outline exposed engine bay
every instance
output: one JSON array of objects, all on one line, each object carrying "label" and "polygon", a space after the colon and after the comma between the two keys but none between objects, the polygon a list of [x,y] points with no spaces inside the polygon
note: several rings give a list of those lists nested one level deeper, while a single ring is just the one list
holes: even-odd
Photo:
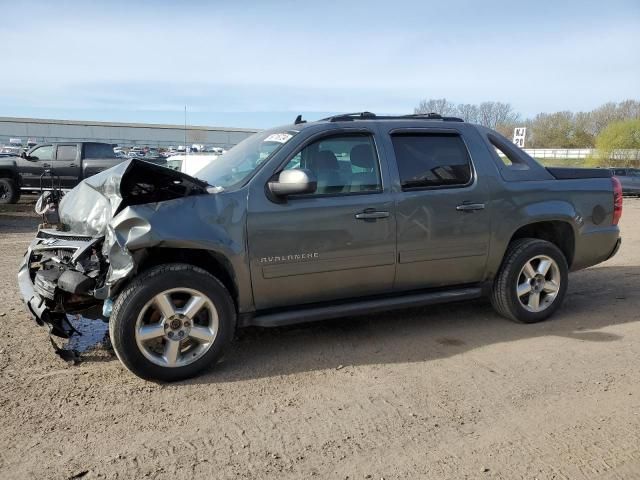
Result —
[{"label": "exposed engine bay", "polygon": [[100,318],[100,312],[95,308],[103,302],[95,296],[96,290],[103,286],[108,269],[108,264],[101,251],[103,238],[95,238],[47,229],[40,229],[31,249],[28,265],[29,276],[32,281],[35,293],[41,297],[49,312],[49,318],[52,322],[52,333],[65,339],[72,333],[62,318],[67,314],[81,313],[88,318]]}]

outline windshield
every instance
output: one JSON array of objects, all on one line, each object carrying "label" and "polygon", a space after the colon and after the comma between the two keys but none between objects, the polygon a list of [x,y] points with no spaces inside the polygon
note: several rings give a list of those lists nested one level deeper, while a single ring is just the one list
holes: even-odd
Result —
[{"label": "windshield", "polygon": [[257,133],[247,138],[213,161],[197,173],[197,177],[207,182],[211,185],[229,189],[243,184],[263,162],[269,158],[299,132],[294,130],[284,131],[271,131]]}]

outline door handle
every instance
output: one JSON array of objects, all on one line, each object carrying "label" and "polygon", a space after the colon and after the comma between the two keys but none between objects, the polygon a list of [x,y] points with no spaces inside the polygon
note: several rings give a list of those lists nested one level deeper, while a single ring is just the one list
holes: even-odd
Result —
[{"label": "door handle", "polygon": [[52,165],[48,163],[44,163],[43,166],[45,168],[50,168],[51,166]]},{"label": "door handle", "polygon": [[485,208],[485,204],[483,203],[463,203],[461,204],[456,206],[456,210],[458,211],[467,212],[479,210],[483,210]]},{"label": "door handle", "polygon": [[390,213],[386,211],[377,211],[373,209],[367,209],[360,213],[355,214],[355,218],[361,220],[366,220],[388,218]]}]

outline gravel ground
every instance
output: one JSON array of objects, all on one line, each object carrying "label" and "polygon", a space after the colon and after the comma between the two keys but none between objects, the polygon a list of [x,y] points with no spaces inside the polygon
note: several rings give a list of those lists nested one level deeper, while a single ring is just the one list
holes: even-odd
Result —
[{"label": "gravel ground", "polygon": [[0,271],[5,281],[0,293],[0,407],[5,416],[0,431],[0,478],[304,478],[395,479],[399,478],[602,479],[640,478],[640,221],[640,199],[626,199],[622,225],[624,242],[618,256],[602,265],[573,274],[563,309],[550,321],[535,325],[517,325],[497,316],[485,301],[409,310],[272,330],[250,329],[243,331],[224,361],[199,378],[166,386],[140,380],[126,371],[106,347],[87,352],[84,364],[69,366],[54,355],[44,330],[36,327],[23,310],[15,279],[16,268],[35,228],[35,219],[17,214],[0,214]]}]

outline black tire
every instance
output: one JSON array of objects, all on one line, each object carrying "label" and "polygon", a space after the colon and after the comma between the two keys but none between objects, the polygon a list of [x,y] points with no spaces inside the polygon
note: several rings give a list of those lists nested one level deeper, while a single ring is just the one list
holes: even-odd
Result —
[{"label": "black tire", "polygon": [[[561,305],[565,295],[568,283],[568,268],[566,258],[560,249],[552,243],[544,240],[529,238],[515,240],[509,245],[500,269],[494,281],[493,287],[490,298],[494,309],[502,316],[519,323],[534,323],[542,321],[551,316]],[[520,301],[517,290],[521,272],[527,263],[538,256],[547,256],[556,262],[560,279],[560,284],[555,298],[546,305],[542,311],[529,311]]]},{"label": "black tire", "polygon": [[0,178],[0,204],[13,204],[17,203],[20,197],[20,192],[14,180],[10,178]]},{"label": "black tire", "polygon": [[[203,269],[187,264],[173,263],[158,266],[142,273],[129,284],[118,296],[113,306],[109,327],[112,344],[118,358],[132,373],[144,379],[170,382],[186,379],[194,376],[217,361],[233,338],[236,322],[236,313],[234,303],[228,291],[220,281]],[[193,289],[205,295],[215,307],[218,317],[218,327],[216,336],[206,353],[192,363],[181,366],[170,367],[157,365],[145,356],[138,345],[135,332],[137,319],[144,306],[160,293],[173,288]]]}]

